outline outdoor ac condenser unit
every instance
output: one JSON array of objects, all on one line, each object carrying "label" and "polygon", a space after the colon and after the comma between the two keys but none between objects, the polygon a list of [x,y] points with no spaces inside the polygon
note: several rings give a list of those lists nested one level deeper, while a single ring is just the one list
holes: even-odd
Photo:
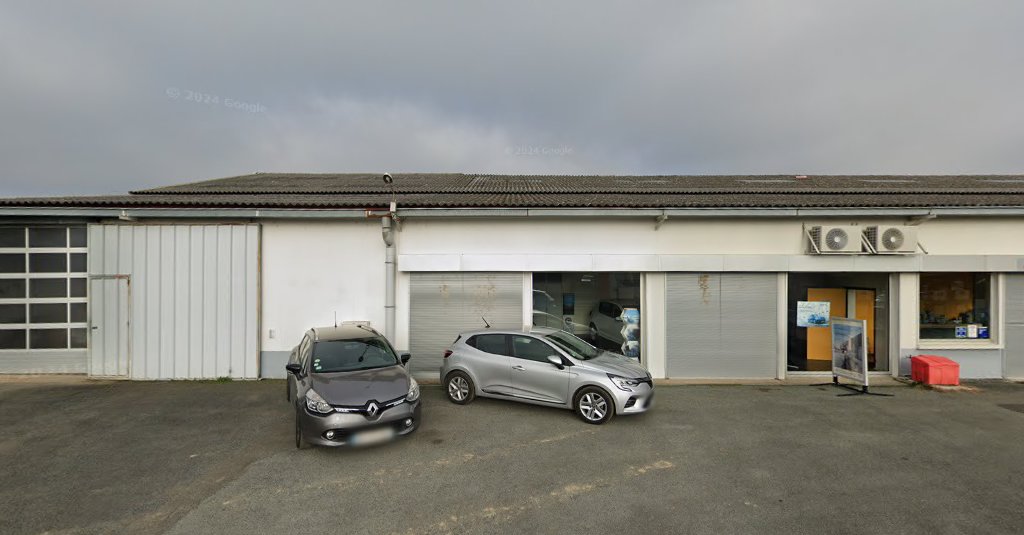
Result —
[{"label": "outdoor ac condenser unit", "polygon": [[864,237],[870,246],[873,253],[882,254],[914,254],[917,249],[917,228],[910,226],[866,226],[863,231]]},{"label": "outdoor ac condenser unit", "polygon": [[813,254],[858,254],[863,252],[862,245],[861,228],[857,226],[847,225],[843,226],[816,226],[804,227],[809,240],[808,253]]}]

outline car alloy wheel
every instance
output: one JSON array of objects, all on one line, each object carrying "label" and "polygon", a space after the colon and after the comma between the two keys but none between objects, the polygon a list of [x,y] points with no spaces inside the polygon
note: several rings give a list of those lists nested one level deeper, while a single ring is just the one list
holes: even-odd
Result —
[{"label": "car alloy wheel", "polygon": [[472,382],[467,375],[462,372],[454,372],[448,376],[446,383],[447,396],[451,402],[458,404],[466,404],[473,400],[474,396],[474,388]]},{"label": "car alloy wheel", "polygon": [[580,392],[577,397],[576,406],[576,412],[585,422],[593,424],[603,424],[611,418],[614,409],[608,396],[598,388],[590,387]]}]

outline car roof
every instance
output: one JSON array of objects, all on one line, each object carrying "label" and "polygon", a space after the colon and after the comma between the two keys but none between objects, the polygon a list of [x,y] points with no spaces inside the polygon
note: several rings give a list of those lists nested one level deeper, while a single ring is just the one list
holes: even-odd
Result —
[{"label": "car roof", "polygon": [[560,331],[558,329],[543,327],[532,327],[528,330],[521,328],[507,328],[493,327],[461,332],[460,336],[467,338],[471,336],[482,334],[530,334],[545,335]]},{"label": "car roof", "polygon": [[362,325],[345,324],[337,326],[317,327],[312,329],[314,341],[346,340],[363,338],[375,336],[381,336],[381,334],[368,325]]}]

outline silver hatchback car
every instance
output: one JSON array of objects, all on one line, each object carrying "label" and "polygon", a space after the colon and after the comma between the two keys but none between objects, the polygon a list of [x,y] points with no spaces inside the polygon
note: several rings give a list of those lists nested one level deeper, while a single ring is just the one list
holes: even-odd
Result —
[{"label": "silver hatchback car", "polygon": [[450,401],[464,405],[478,396],[519,401],[533,404],[573,409],[586,423],[603,424],[615,414],[631,414],[644,412],[652,406],[653,384],[650,374],[637,362],[620,355],[598,349],[572,334],[549,328],[536,328],[529,331],[487,329],[462,333],[445,353],[439,376]]}]

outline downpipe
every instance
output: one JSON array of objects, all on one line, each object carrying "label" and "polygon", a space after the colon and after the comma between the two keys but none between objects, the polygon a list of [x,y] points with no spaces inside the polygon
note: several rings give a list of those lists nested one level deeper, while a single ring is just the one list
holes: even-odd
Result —
[{"label": "downpipe", "polygon": [[395,314],[396,256],[394,231],[392,214],[391,213],[381,218],[382,228],[382,237],[386,246],[385,253],[385,274],[386,284],[385,307],[385,336],[393,344],[395,340]]}]

